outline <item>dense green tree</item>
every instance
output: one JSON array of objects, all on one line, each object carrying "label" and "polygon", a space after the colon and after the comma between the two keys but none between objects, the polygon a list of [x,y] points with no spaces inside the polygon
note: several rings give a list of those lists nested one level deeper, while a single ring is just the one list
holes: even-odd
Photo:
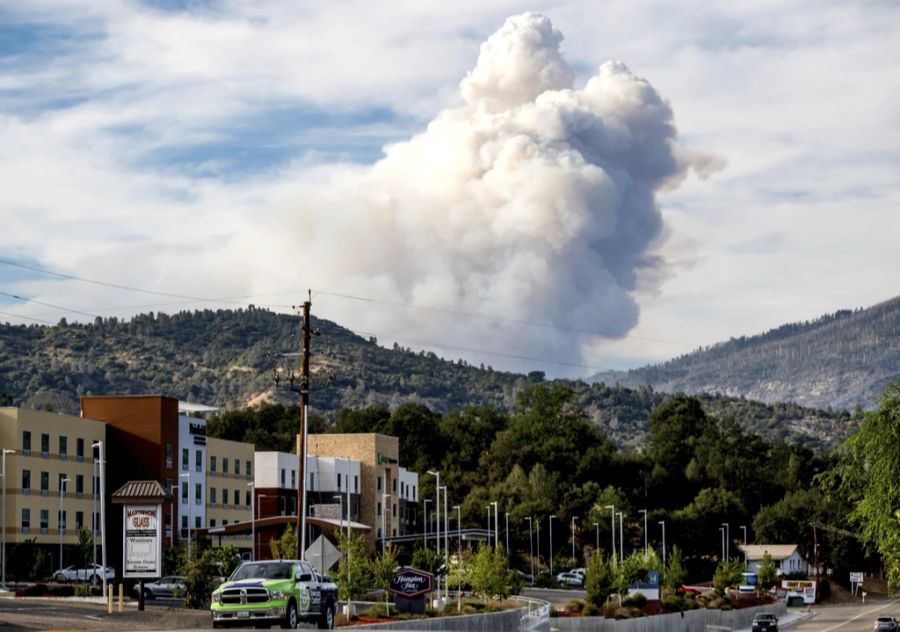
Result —
[{"label": "dense green tree", "polygon": [[866,414],[858,431],[838,449],[838,461],[834,469],[824,477],[824,482],[829,489],[844,496],[851,502],[850,520],[856,525],[863,541],[881,554],[890,589],[900,588],[900,520],[896,514],[900,501],[900,382],[895,382],[886,387],[878,409]]},{"label": "dense green tree", "polygon": [[364,537],[358,533],[351,533],[349,537],[341,531],[338,535],[338,546],[343,554],[333,578],[339,590],[339,599],[346,601],[363,598],[368,590],[373,584],[368,555],[366,551]]},{"label": "dense green tree", "polygon": [[586,599],[598,608],[602,608],[614,590],[615,575],[611,559],[607,559],[601,551],[596,551],[591,557],[586,568],[585,583]]},{"label": "dense green tree", "polygon": [[763,591],[767,591],[777,582],[777,569],[771,554],[766,550],[760,562],[757,574],[757,587]]},{"label": "dense green tree", "polygon": [[687,574],[683,564],[681,549],[678,545],[673,545],[667,556],[665,572],[661,576],[662,583],[672,589],[678,589],[683,586],[686,580]]},{"label": "dense green tree", "polygon": [[717,566],[713,578],[713,586],[717,594],[724,595],[726,588],[740,586],[742,578],[742,573],[746,571],[746,567],[743,561],[737,558],[729,560],[721,560]]},{"label": "dense green tree", "polygon": [[386,616],[390,615],[389,596],[389,592],[390,584],[394,574],[394,570],[397,565],[397,550],[390,545],[385,548],[381,555],[377,555],[370,560],[370,569],[371,576],[374,586],[382,590],[385,598],[385,608]]},{"label": "dense green tree", "polygon": [[486,544],[481,544],[478,548],[468,567],[468,576],[474,592],[486,599],[496,597],[504,598],[517,592],[521,587],[521,581],[517,573],[509,569],[509,561],[503,546],[492,547]]},{"label": "dense green tree", "polygon": [[682,506],[693,498],[697,485],[685,484],[684,480],[697,480],[701,478],[696,459],[696,447],[699,441],[712,430],[713,426],[697,399],[686,395],[675,395],[653,411],[650,416],[650,433],[647,445],[647,454],[652,466],[651,476],[657,490],[655,501],[657,506],[670,508]]}]

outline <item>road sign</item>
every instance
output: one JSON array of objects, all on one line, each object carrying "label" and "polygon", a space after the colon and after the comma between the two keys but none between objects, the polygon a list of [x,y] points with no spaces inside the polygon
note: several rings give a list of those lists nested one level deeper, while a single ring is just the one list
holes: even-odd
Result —
[{"label": "road sign", "polygon": [[863,582],[864,578],[864,572],[850,572],[850,583],[859,583]]}]

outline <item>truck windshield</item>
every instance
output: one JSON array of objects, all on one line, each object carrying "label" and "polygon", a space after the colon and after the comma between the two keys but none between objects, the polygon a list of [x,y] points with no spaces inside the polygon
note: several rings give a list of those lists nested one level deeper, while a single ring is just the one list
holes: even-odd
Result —
[{"label": "truck windshield", "polygon": [[271,563],[254,563],[244,564],[237,569],[230,580],[259,579],[290,579],[292,575],[292,564],[283,562],[273,562]]}]

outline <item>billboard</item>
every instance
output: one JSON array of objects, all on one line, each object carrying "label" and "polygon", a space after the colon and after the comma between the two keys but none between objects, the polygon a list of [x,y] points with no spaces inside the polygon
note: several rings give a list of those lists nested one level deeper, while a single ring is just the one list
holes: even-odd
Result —
[{"label": "billboard", "polygon": [[123,578],[152,578],[161,576],[162,572],[161,561],[162,545],[162,505],[126,504],[123,508]]}]

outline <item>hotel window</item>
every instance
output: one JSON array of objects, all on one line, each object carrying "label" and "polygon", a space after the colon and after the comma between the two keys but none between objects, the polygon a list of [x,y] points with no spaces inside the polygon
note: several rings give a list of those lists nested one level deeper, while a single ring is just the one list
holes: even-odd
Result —
[{"label": "hotel window", "polygon": [[23,455],[30,456],[31,452],[31,431],[23,431],[22,436],[22,447]]},{"label": "hotel window", "polygon": [[63,483],[64,479],[68,478],[66,474],[63,472],[58,474],[58,490],[61,497],[65,491],[63,490],[67,491],[70,489],[67,483]]},{"label": "hotel window", "polygon": [[198,529],[202,527],[201,520],[201,516],[197,515],[199,516],[194,516],[194,521],[195,523],[193,528]]},{"label": "hotel window", "polygon": [[223,474],[228,474],[229,466],[229,459],[224,457],[223,458],[223,463],[222,468]]},{"label": "hotel window", "polygon": [[49,509],[41,509],[40,514],[40,528],[42,533],[47,533],[49,526]]},{"label": "hotel window", "polygon": [[200,505],[202,502],[202,485],[199,483],[195,483],[195,505]]},{"label": "hotel window", "polygon": [[292,469],[291,472],[291,488],[295,490],[297,486],[296,481],[296,470]]},{"label": "hotel window", "polygon": [[75,485],[76,497],[80,499],[83,495],[84,489],[84,475],[78,474],[75,479]]},{"label": "hotel window", "polygon": [[76,460],[80,462],[84,461],[84,451],[85,443],[83,438],[76,438]]},{"label": "hotel window", "polygon": [[392,516],[396,518],[397,516],[397,504],[392,503]]},{"label": "hotel window", "polygon": [[58,530],[64,533],[67,528],[67,512],[68,511],[64,510],[61,512],[58,511]]},{"label": "hotel window", "polygon": [[210,472],[215,473],[217,469],[217,457],[215,456],[210,456]]},{"label": "hotel window", "polygon": [[252,476],[252,461],[248,459],[245,463],[245,473],[247,478],[251,478]]},{"label": "hotel window", "polygon": [[171,478],[166,478],[165,485],[167,491],[171,494],[173,490],[173,479]]},{"label": "hotel window", "polygon": [[182,449],[181,464],[181,468],[184,472],[189,470],[189,451],[186,447]]},{"label": "hotel window", "polygon": [[174,451],[172,443],[166,443],[165,448],[165,467],[169,468],[173,467]]},{"label": "hotel window", "polygon": [[377,479],[377,491],[379,491],[379,493],[382,489],[382,478],[380,475]]},{"label": "hotel window", "polygon": [[341,487],[342,475],[339,473],[337,473],[337,491],[341,491]]},{"label": "hotel window", "polygon": [[309,483],[309,488],[307,489],[314,490],[315,490],[315,474],[314,472],[310,472]]},{"label": "hotel window", "polygon": [[359,479],[358,475],[354,475],[354,493],[359,493]]},{"label": "hotel window", "polygon": [[380,517],[382,513],[382,507],[381,502],[378,502],[377,505],[377,513],[376,515]]},{"label": "hotel window", "polygon": [[245,505],[250,508],[251,502],[251,491],[246,489],[245,494]]},{"label": "hotel window", "polygon": [[209,491],[210,504],[214,506],[216,504],[217,500],[217,493],[216,488],[211,487]]},{"label": "hotel window", "polygon": [[31,475],[30,470],[26,470],[22,469],[22,490],[23,494],[29,494],[31,486]]},{"label": "hotel window", "polygon": [[59,441],[59,459],[67,459],[67,437],[60,434]]},{"label": "hotel window", "polygon": [[46,496],[49,492],[49,472],[43,471],[41,473],[41,480],[40,485],[41,495]]},{"label": "hotel window", "polygon": [[280,471],[281,487],[285,487],[286,481],[286,469],[282,467]]},{"label": "hotel window", "polygon": [[181,482],[181,504],[188,504],[188,486],[187,482]]},{"label": "hotel window", "polygon": [[210,527],[215,527],[216,525],[216,519],[211,519],[210,522]]},{"label": "hotel window", "polygon": [[41,456],[45,458],[49,456],[49,445],[50,441],[49,438],[49,434],[45,433],[41,433]]},{"label": "hotel window", "polygon": [[77,511],[75,515],[75,529],[80,531],[83,527],[84,521],[84,513],[81,511]]},{"label": "hotel window", "polygon": [[25,508],[23,507],[21,511],[21,529],[24,534],[30,532],[30,508]]},{"label": "hotel window", "polygon": [[235,507],[238,507],[240,504],[240,491],[238,490],[234,490],[233,494],[233,498]]},{"label": "hotel window", "polygon": [[397,479],[392,479],[392,492],[395,493],[397,492]]},{"label": "hotel window", "polygon": [[182,515],[181,518],[182,529],[186,531],[188,524],[188,516],[186,515]]},{"label": "hotel window", "polygon": [[201,450],[195,450],[195,472],[202,472],[202,461],[203,455]]}]

